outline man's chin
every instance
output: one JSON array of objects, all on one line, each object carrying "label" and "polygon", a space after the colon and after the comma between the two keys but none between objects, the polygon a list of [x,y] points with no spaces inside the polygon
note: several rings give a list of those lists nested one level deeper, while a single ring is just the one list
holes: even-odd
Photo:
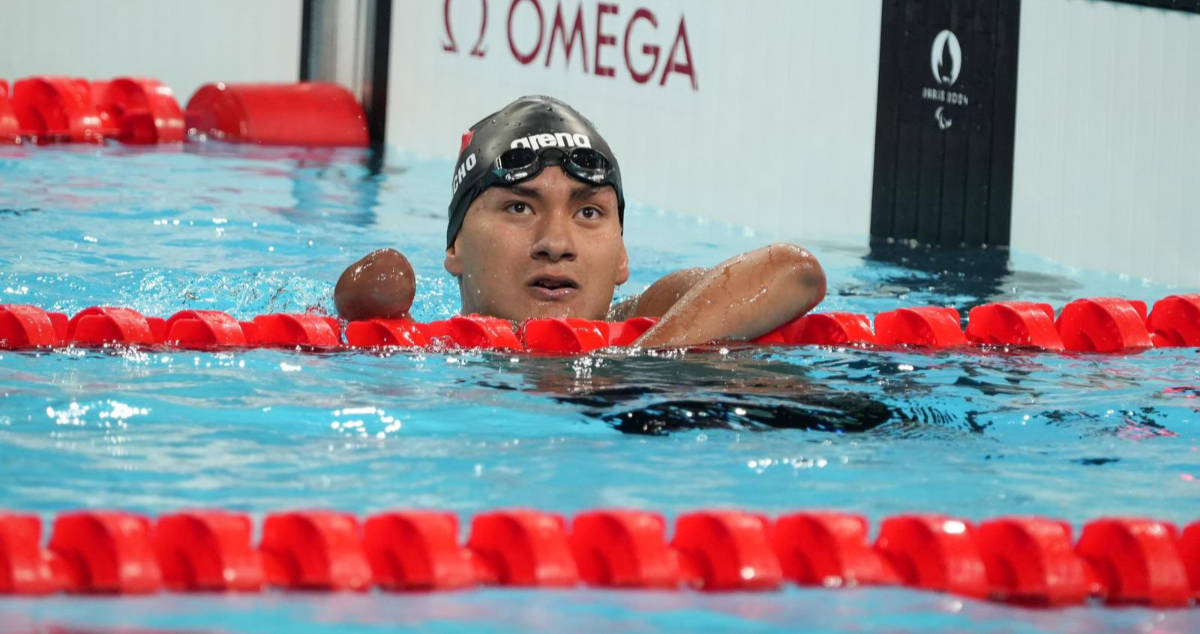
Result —
[{"label": "man's chin", "polygon": [[572,318],[581,316],[574,308],[572,304],[557,302],[538,302],[531,306],[528,312],[529,318]]},{"label": "man's chin", "polygon": [[577,301],[565,302],[553,302],[537,301],[527,306],[524,312],[527,318],[578,318],[592,320],[604,320],[607,314],[608,306],[598,309],[590,309],[582,302]]},{"label": "man's chin", "polygon": [[506,319],[518,323],[522,322],[528,319],[543,318],[580,318],[592,320],[603,320],[606,315],[607,307],[601,310],[589,310],[576,297],[569,301],[552,301],[536,300],[520,305],[494,306],[490,309],[485,309],[470,311],[464,306],[464,314],[476,312]]}]

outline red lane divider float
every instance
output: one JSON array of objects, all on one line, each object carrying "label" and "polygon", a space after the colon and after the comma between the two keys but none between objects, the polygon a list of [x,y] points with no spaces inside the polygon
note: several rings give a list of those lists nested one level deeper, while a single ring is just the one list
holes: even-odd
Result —
[{"label": "red lane divider float", "polygon": [[185,115],[187,128],[219,140],[270,145],[299,145],[319,147],[343,146],[366,147],[369,140],[364,112],[352,94],[338,84],[318,82],[292,84],[235,84],[215,83],[201,86],[188,102]]},{"label": "red lane divider float", "polygon": [[0,145],[17,144],[21,139],[21,128],[11,101],[10,87],[7,81],[0,80]]},{"label": "red lane divider float", "polygon": [[560,354],[574,354],[585,353],[615,344],[610,344],[610,333],[612,329],[608,323],[581,319],[532,319],[522,323],[520,335],[525,349],[532,352],[542,352]]},{"label": "red lane divider float", "polygon": [[754,340],[753,342],[766,345],[840,345],[876,343],[876,338],[871,329],[870,321],[866,315],[852,313],[835,312],[831,313],[810,313]]},{"label": "red lane divider float", "polygon": [[1200,346],[1200,295],[1188,295],[1186,296],[1171,296],[1163,299],[1156,303],[1147,320],[1147,326],[1151,334],[1151,339],[1156,346],[1183,346],[1196,347]]},{"label": "red lane divider float", "polygon": [[[71,318],[29,305],[0,305],[0,349],[16,349],[117,344],[200,350],[249,347],[280,347],[329,350],[345,348],[400,347],[441,350],[478,349],[554,354],[582,354],[605,347],[630,345],[656,324],[657,319],[640,317],[617,323],[576,319],[530,319],[516,328],[504,319],[476,315],[460,316],[425,324],[405,319],[374,319],[343,324],[333,317],[314,314],[270,314],[240,322],[224,312],[207,310],[182,311],[166,319],[145,316],[127,307],[88,307]],[[760,345],[866,345],[941,348],[971,345],[1001,346],[1054,351],[1102,352],[1133,352],[1153,346],[1200,346],[1200,295],[1170,296],[1157,302],[1147,318],[1145,303],[1112,298],[1080,299],[1066,305],[1055,321],[1050,305],[1025,302],[994,303],[972,308],[965,333],[959,324],[959,314],[954,308],[914,307],[881,313],[875,317],[876,331],[872,333],[867,315],[848,313],[814,313],[800,317],[749,343]]]},{"label": "red lane divider float", "polygon": [[1088,562],[1101,587],[1101,594],[1111,602],[1124,603],[1136,603],[1167,607],[1188,605],[1194,597],[1196,591],[1190,587],[1186,567],[1179,553],[1177,528],[1170,524],[1147,519],[1104,519],[1089,523],[1084,529],[1076,548],[1077,553]]},{"label": "red lane divider float", "polygon": [[428,326],[429,337],[432,341],[448,348],[465,349],[521,350],[522,346],[509,321],[494,317],[473,315],[471,316],[456,316],[446,320],[431,322]]},{"label": "red lane divider float", "polygon": [[1074,351],[1097,352],[1116,352],[1153,347],[1146,323],[1146,306],[1143,302],[1112,298],[1077,299],[1063,308],[1056,324],[1066,349]]},{"label": "red lane divider float", "polygon": [[883,345],[906,345],[928,347],[944,347],[962,345],[967,343],[961,325],[961,317],[956,309],[945,307],[911,307],[878,314],[875,319],[876,343]]},{"label": "red lane divider float", "polygon": [[116,307],[92,307],[83,310],[74,316],[68,324],[67,341],[81,345],[100,345],[117,342],[125,344],[153,344],[162,342],[163,327],[153,326],[151,320],[132,309]]},{"label": "red lane divider float", "polygon": [[39,143],[100,143],[106,136],[116,136],[116,129],[106,127],[93,100],[91,85],[84,79],[65,77],[32,77],[16,81],[13,87],[12,102],[23,135],[35,137]]},{"label": "red lane divider float", "polygon": [[782,516],[775,522],[772,537],[774,548],[780,560],[784,577],[799,585],[819,585],[829,587],[852,587],[862,585],[895,585],[901,582],[893,567],[880,552],[867,543],[868,521],[862,516],[842,513],[817,511],[798,513]]},{"label": "red lane divider float", "polygon": [[264,566],[261,553],[252,546],[252,524],[248,516],[222,511],[210,510],[178,513],[159,517],[154,529],[153,546],[165,589],[174,591],[251,592],[262,590],[264,584]]},{"label": "red lane divider float", "polygon": [[976,598],[988,597],[989,590],[987,574],[972,525],[962,520],[938,515],[907,515],[887,519],[882,523],[875,547],[891,565],[900,578],[903,585],[940,591]]},{"label": "red lane divider float", "polygon": [[367,147],[368,135],[363,109],[350,92],[337,84],[314,82],[283,84],[233,84],[215,83],[202,86],[190,99],[185,113],[169,88],[153,78],[125,77],[95,81],[76,77],[38,76],[18,79],[13,85],[0,79],[0,144],[20,143],[24,137],[40,143],[100,143],[109,138],[128,144],[180,143],[186,140],[189,129],[205,137],[233,142],[318,147]]},{"label": "red lane divider float", "polygon": [[1052,605],[1068,605],[1080,603],[1091,594],[1101,595],[1102,587],[1092,587],[1086,562],[1073,550],[1071,526],[1064,522],[1042,518],[1008,517],[983,522],[976,533],[977,542],[987,572],[989,585],[997,598],[1016,603]]},{"label": "red lane divider float", "polygon": [[590,586],[632,588],[672,588],[679,584],[679,558],[677,553],[669,547],[666,541],[667,524],[661,515],[649,512],[626,510],[585,511],[574,518],[569,543],[582,581]]},{"label": "red lane divider float", "polygon": [[183,142],[185,134],[184,116],[171,90],[156,79],[123,77],[104,82],[92,82],[92,93],[104,127],[115,132],[115,138],[125,144],[154,144]]},{"label": "red lane divider float", "polygon": [[969,320],[965,335],[970,342],[981,344],[1012,345],[1059,351],[1066,349],[1055,326],[1053,309],[1050,305],[1028,302],[1006,302],[979,306],[971,309],[968,316]]},{"label": "red lane divider float", "polygon": [[219,311],[207,310],[190,310],[179,312],[167,319],[165,325],[166,335],[163,343],[180,348],[205,349],[224,347],[243,347],[250,344],[242,325],[230,315]]},{"label": "red lane divider float", "polygon": [[668,523],[657,513],[634,510],[592,510],[571,519],[536,509],[486,511],[472,519],[466,544],[458,542],[459,519],[452,513],[433,511],[386,511],[361,521],[352,514],[321,510],[272,513],[265,518],[259,546],[252,544],[253,526],[248,516],[219,510],[185,511],[151,519],[120,511],[79,511],[57,516],[47,545],[42,545],[41,521],[34,515],[0,512],[0,593],[30,595],[55,593],[256,592],[268,588],[316,591],[439,591],[491,585],[560,588],[580,586],[637,589],[699,589],[707,591],[760,591],[777,589],[786,581],[805,586],[897,585],[1016,604],[1051,607],[1078,605],[1093,599],[1112,605],[1191,606],[1200,598],[1200,521],[1180,532],[1171,523],[1139,518],[1103,518],[1086,523],[1078,542],[1072,543],[1072,528],[1064,521],[1034,517],[1004,517],[978,524],[945,515],[913,514],[884,519],[874,544],[867,543],[869,527],[862,516],[829,511],[797,512],[774,519],[740,510],[702,510],[678,516],[668,542]]},{"label": "red lane divider float", "polygon": [[346,344],[352,347],[381,347],[385,346],[422,348],[431,345],[428,325],[405,319],[373,319],[371,320],[350,322],[346,327],[345,332]]}]

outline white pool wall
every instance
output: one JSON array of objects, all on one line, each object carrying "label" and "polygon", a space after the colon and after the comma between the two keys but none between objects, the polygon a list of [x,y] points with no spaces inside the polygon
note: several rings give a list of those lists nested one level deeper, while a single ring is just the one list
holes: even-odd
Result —
[{"label": "white pool wall", "polygon": [[[450,53],[443,2],[401,2],[395,7],[389,85],[388,143],[425,155],[455,157],[461,133],[476,121],[522,94],[548,94],[565,99],[593,121],[619,156],[627,197],[655,206],[752,226],[772,238],[802,241],[816,237],[851,236],[864,241],[869,229],[880,21],[880,0],[795,1],[644,0],[612,2],[618,13],[604,16],[602,32],[617,40],[601,52],[602,63],[615,69],[612,78],[595,75],[597,1],[541,0],[544,42],[535,62],[520,64],[509,45],[509,2],[490,2],[482,57],[469,55],[478,37],[482,15],[480,0],[454,0],[450,5],[450,29],[460,50]],[[545,63],[553,18],[560,5],[569,30],[579,6],[588,48],[588,72],[584,72],[578,46],[568,67],[558,40],[549,67]],[[520,54],[533,52],[538,40],[535,2],[518,2],[512,18],[512,40]],[[662,86],[664,61],[683,17],[696,78],[696,90],[686,75],[671,72]],[[624,60],[625,32],[632,17],[642,6],[654,12],[657,29],[641,18],[630,30],[630,57],[635,72],[647,72],[654,58],[641,52],[644,45],[660,47],[658,69],[645,85],[635,82]]]},{"label": "white pool wall", "polygon": [[1200,103],[1200,15],[1093,0],[1024,0],[1022,10],[1014,167],[1012,246],[1080,268],[1102,270],[1200,290]]},{"label": "white pool wall", "polygon": [[182,108],[196,89],[207,82],[297,81],[299,65],[301,12],[300,0],[9,0],[3,4],[3,18],[0,22],[0,79],[13,80],[34,75],[63,75],[103,80],[117,76],[145,76],[159,79],[172,89]]}]

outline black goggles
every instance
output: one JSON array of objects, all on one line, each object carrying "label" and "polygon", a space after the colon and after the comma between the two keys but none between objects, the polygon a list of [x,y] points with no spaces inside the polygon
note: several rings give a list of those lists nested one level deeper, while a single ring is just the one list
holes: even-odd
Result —
[{"label": "black goggles", "polygon": [[569,175],[587,184],[617,186],[613,162],[600,152],[591,148],[579,147],[568,150],[557,148],[546,148],[536,151],[529,148],[519,147],[507,150],[496,159],[490,172],[493,182],[486,184],[515,184],[537,176],[548,165],[558,165]]}]

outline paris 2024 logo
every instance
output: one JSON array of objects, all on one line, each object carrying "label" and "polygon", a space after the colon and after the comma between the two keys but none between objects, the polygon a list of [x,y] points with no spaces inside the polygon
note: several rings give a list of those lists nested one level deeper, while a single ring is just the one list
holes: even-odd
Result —
[{"label": "paris 2024 logo", "polygon": [[953,31],[946,29],[939,32],[933,39],[930,56],[930,66],[936,85],[922,88],[922,99],[940,104],[934,112],[934,118],[940,130],[947,130],[954,124],[947,111],[947,106],[960,106],[965,107],[969,105],[969,99],[965,93],[951,89],[957,82],[962,70],[963,58],[961,44]]}]

